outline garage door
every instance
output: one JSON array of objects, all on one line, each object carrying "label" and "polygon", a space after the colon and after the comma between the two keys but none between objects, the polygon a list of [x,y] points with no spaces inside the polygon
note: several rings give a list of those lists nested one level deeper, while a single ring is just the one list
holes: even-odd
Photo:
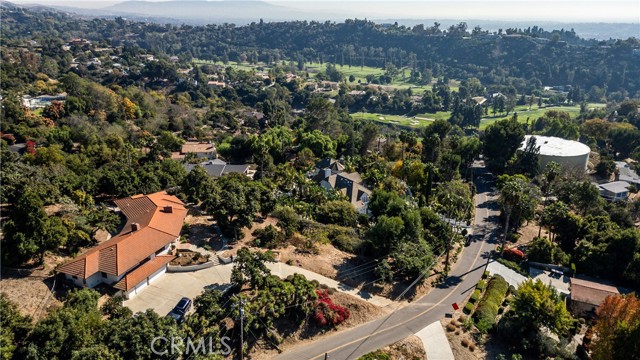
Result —
[{"label": "garage door", "polygon": [[132,291],[133,294],[137,294],[144,288],[148,285],[148,283],[146,279],[143,281],[135,287]]},{"label": "garage door", "polygon": [[156,280],[166,272],[167,266],[165,265],[155,273],[149,276],[149,283],[150,283]]}]

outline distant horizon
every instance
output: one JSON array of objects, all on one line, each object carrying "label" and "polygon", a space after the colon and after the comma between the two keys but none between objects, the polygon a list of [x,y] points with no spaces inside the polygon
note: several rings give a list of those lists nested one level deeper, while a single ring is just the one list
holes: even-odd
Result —
[{"label": "distant horizon", "polygon": [[[301,11],[331,13],[344,18],[363,18],[394,21],[401,20],[411,21],[428,20],[472,21],[541,22],[564,24],[570,23],[639,24],[640,1],[619,0],[607,2],[597,1],[579,1],[567,0],[545,1],[514,0],[510,1],[500,0],[483,1],[477,0],[461,0],[445,1],[439,0],[401,1],[351,0],[346,1],[280,0],[268,0],[263,2],[273,5],[286,7],[294,12]],[[62,6],[98,10],[129,1],[44,0],[16,0],[8,2],[24,5]],[[149,2],[183,1],[181,0],[136,0]],[[223,0],[227,2],[239,2],[247,0]]]}]

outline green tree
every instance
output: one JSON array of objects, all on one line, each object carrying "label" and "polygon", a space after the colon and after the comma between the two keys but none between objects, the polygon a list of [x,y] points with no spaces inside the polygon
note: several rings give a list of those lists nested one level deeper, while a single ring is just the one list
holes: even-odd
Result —
[{"label": "green tree", "polygon": [[46,250],[52,250],[63,244],[66,239],[66,231],[59,218],[48,217],[44,211],[42,201],[39,196],[30,189],[26,189],[11,210],[8,221],[3,222],[5,237],[2,242],[2,257],[6,264],[19,264],[37,257],[38,262],[42,262]]},{"label": "green tree", "polygon": [[299,140],[301,149],[307,148],[311,150],[317,158],[336,157],[336,149],[337,143],[329,136],[324,134],[318,130],[314,130],[310,132],[306,132],[301,135],[300,142]]},{"label": "green tree", "polygon": [[516,168],[518,173],[524,174],[531,178],[532,178],[538,175],[540,168],[539,160],[540,146],[537,145],[536,141],[536,137],[532,136],[527,140],[524,150],[517,154],[515,169]]},{"label": "green tree", "polygon": [[525,132],[522,126],[513,118],[511,119],[498,121],[488,126],[482,138],[483,144],[483,153],[487,161],[488,168],[498,171],[503,171],[508,163],[514,156],[524,140]]},{"label": "green tree", "polygon": [[316,210],[316,220],[325,224],[334,224],[344,226],[355,226],[357,221],[358,215],[355,209],[351,203],[347,201],[337,200],[321,203]]},{"label": "green tree", "polygon": [[262,199],[260,185],[251,182],[249,178],[242,174],[233,173],[221,177],[217,181],[217,186],[219,190],[216,196],[211,197],[203,203],[204,209],[216,218],[220,227],[223,232],[237,240],[239,230],[244,227],[251,227],[252,222],[261,209],[260,203]]},{"label": "green tree", "polygon": [[[416,241],[401,241],[391,253],[393,260],[394,273],[406,280],[414,279],[431,268],[435,262],[435,258],[428,243],[425,241],[417,238]],[[425,280],[424,276],[421,280]]]},{"label": "green tree", "polygon": [[255,238],[254,242],[258,247],[273,249],[281,246],[284,240],[284,234],[278,230],[274,225],[268,225],[267,227],[255,230],[252,234]]},{"label": "green tree", "polygon": [[186,197],[187,201],[197,203],[217,200],[217,185],[211,176],[206,171],[202,166],[196,166],[184,179],[181,188]]},{"label": "green tree", "polygon": [[171,353],[171,345],[170,340],[167,342],[159,341],[154,344],[157,352],[162,353],[168,350],[165,354],[161,355],[156,354],[152,351],[151,344],[154,339],[161,336],[169,339],[182,337],[183,333],[172,318],[164,316],[160,316],[152,310],[137,313],[135,316],[129,316],[116,318],[106,323],[102,328],[100,335],[101,341],[109,350],[117,353],[121,359],[142,359],[146,360],[159,359],[173,359],[176,355]]},{"label": "green tree", "polygon": [[6,295],[2,293],[0,296],[0,355],[3,360],[8,360],[12,359],[17,348],[23,346],[23,343],[32,326],[30,317],[21,315],[18,309],[17,305],[7,299]]},{"label": "green tree", "polygon": [[311,98],[306,108],[305,119],[308,129],[309,130],[323,130],[323,132],[328,132],[332,133],[338,122],[338,115],[336,110],[330,102],[322,97],[316,96]]},{"label": "green tree", "polygon": [[374,217],[378,217],[383,215],[392,216],[397,216],[401,214],[407,206],[405,201],[396,192],[379,189],[375,189],[373,192],[368,206],[369,210]]},{"label": "green tree", "polygon": [[245,284],[249,284],[252,289],[260,289],[267,284],[267,279],[271,274],[270,270],[266,267],[266,262],[275,262],[275,258],[273,253],[269,251],[265,252],[251,251],[247,247],[243,247],[237,252],[231,276],[231,284],[240,290]]},{"label": "green tree", "polygon": [[513,216],[518,227],[523,219],[532,219],[533,217],[538,198],[537,187],[529,183],[524,176],[520,175],[511,176],[505,175],[501,175],[498,181],[498,189],[500,193],[499,200],[505,220],[503,241],[502,242],[502,251],[504,252],[510,225]]},{"label": "green tree", "polygon": [[21,349],[24,353],[21,358],[32,358],[36,359],[43,358],[55,360],[72,358],[74,352],[94,346],[98,340],[96,336],[100,331],[103,325],[100,313],[97,308],[99,294],[92,289],[73,290],[67,297],[67,301],[63,307],[54,311],[45,318],[37,323],[28,337],[25,343],[30,344],[25,348]]},{"label": "green tree", "polygon": [[383,215],[378,218],[376,223],[368,232],[367,237],[373,246],[375,252],[383,255],[388,254],[393,247],[401,241],[404,229],[404,221],[399,216],[390,216]]}]

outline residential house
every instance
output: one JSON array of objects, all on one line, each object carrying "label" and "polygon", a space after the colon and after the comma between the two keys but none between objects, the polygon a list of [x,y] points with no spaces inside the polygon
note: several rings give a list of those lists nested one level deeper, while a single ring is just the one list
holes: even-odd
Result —
[{"label": "residential house", "polygon": [[612,201],[627,200],[629,193],[628,188],[632,185],[625,181],[615,181],[599,185],[600,193],[605,199]]},{"label": "residential house", "polygon": [[209,87],[220,88],[224,88],[226,87],[226,83],[222,81],[218,81],[210,80],[212,81],[208,81],[207,84]]},{"label": "residential house", "polygon": [[623,161],[616,161],[616,181],[623,181],[634,185],[638,188],[640,188],[640,177],[635,171],[631,169],[627,163]]},{"label": "residential house", "polygon": [[368,204],[372,192],[364,186],[360,174],[356,172],[349,173],[345,172],[345,166],[336,159],[325,158],[316,164],[316,169],[310,175],[311,179],[325,189],[329,191],[337,191],[346,196],[348,200],[356,209],[360,214],[368,214]]},{"label": "residential house", "polygon": [[476,102],[476,104],[480,105],[484,105],[487,101],[487,99],[485,97],[481,96],[471,98]]},{"label": "residential house", "polygon": [[570,279],[570,288],[571,292],[570,297],[570,310],[574,316],[593,316],[598,307],[601,305],[607,296],[619,294],[618,288],[608,283],[595,279],[591,279],[584,277],[579,278],[575,277]]},{"label": "residential house", "polygon": [[24,106],[32,110],[39,108],[43,108],[49,105],[51,105],[52,101],[60,101],[64,102],[66,99],[68,93],[64,92],[56,95],[44,95],[33,97],[29,95],[24,95],[22,101]]},{"label": "residential house", "polygon": [[191,153],[195,155],[196,158],[209,159],[215,158],[216,154],[216,149],[214,145],[210,142],[190,141],[186,141],[182,146],[180,152],[173,152],[171,158],[177,160],[184,159],[186,155]]},{"label": "residential house", "polygon": [[184,205],[178,198],[163,191],[147,195],[138,195],[116,200],[115,204],[127,219],[126,223],[120,233],[94,247],[58,268],[58,272],[77,286],[92,288],[100,284],[105,284],[121,291],[126,298],[134,296],[143,288],[166,272],[167,265],[175,257],[169,254],[170,245],[180,238],[180,234],[187,211]]},{"label": "residential house", "polygon": [[214,178],[217,178],[225,174],[234,173],[238,173],[243,174],[253,179],[254,174],[255,176],[255,171],[251,170],[249,164],[231,165],[220,159],[216,159],[198,164],[184,164],[187,172],[191,172],[194,168],[198,166],[202,167],[206,171],[208,175]]}]

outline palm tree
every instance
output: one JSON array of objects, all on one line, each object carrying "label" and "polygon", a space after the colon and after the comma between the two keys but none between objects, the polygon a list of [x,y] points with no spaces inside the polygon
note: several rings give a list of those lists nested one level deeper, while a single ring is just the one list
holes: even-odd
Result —
[{"label": "palm tree", "polygon": [[523,182],[516,178],[511,178],[504,184],[500,190],[500,194],[499,201],[505,214],[505,219],[504,234],[502,244],[502,249],[501,254],[504,253],[506,241],[508,235],[510,219],[514,208],[522,201],[525,196]]},{"label": "palm tree", "polygon": [[[544,198],[542,203],[543,207],[542,212],[546,206],[548,198],[551,194],[553,189],[553,185],[560,173],[560,166],[557,162],[551,161],[545,167],[541,180],[541,188]],[[538,237],[541,237],[542,224],[540,222],[539,227]]]}]

